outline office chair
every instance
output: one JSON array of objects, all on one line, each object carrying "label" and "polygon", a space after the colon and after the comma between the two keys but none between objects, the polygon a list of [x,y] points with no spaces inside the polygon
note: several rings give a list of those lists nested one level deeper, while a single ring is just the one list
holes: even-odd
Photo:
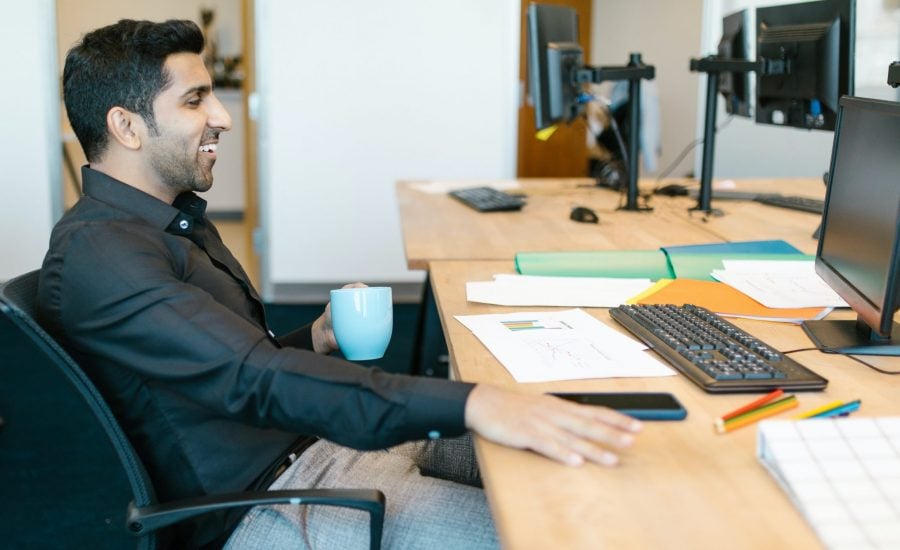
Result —
[{"label": "office chair", "polygon": [[10,547],[136,548],[151,549],[165,545],[165,536],[156,531],[197,515],[264,504],[327,505],[355,508],[370,513],[370,547],[380,549],[385,498],[379,490],[296,490],[262,491],[210,495],[162,503],[156,502],[151,482],[141,462],[99,392],[76,363],[35,321],[38,271],[33,271],[0,285],[0,508],[4,511],[0,526],[0,545]]}]

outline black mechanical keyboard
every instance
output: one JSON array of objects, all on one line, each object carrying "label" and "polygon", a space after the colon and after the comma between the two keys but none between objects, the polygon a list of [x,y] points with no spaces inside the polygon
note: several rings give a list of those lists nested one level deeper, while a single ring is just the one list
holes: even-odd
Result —
[{"label": "black mechanical keyboard", "polygon": [[610,310],[611,317],[621,324],[696,384],[709,393],[722,393],[768,391],[777,388],[788,390],[822,390],[827,384],[827,380],[780,353],[746,332],[704,308],[691,305],[623,305]]},{"label": "black mechanical keyboard", "polygon": [[450,196],[481,212],[508,211],[520,210],[525,204],[525,200],[508,194],[490,187],[472,187],[448,192]]},{"label": "black mechanical keyboard", "polygon": [[752,199],[755,201],[764,204],[808,212],[821,215],[824,211],[824,200],[814,198],[795,196],[790,196],[775,194],[765,194]]}]

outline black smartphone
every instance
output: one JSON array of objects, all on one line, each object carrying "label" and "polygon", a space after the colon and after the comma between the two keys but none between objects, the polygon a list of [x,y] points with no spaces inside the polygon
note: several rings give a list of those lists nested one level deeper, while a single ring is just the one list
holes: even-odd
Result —
[{"label": "black smartphone", "polygon": [[672,393],[654,392],[618,392],[616,393],[551,393],[555,396],[582,404],[606,406],[607,407],[642,420],[683,420],[687,415],[687,411]]}]

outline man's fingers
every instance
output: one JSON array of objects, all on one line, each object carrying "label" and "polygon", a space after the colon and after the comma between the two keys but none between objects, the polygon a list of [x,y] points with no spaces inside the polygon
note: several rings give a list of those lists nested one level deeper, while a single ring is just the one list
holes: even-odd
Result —
[{"label": "man's fingers", "polygon": [[576,466],[588,461],[611,467],[619,462],[614,451],[631,446],[634,442],[635,434],[642,427],[637,420],[606,408],[575,404],[548,395],[520,394],[485,385],[478,384],[471,392],[466,407],[466,424],[470,429],[492,441],[513,447],[530,449],[564,464]]},{"label": "man's fingers", "polygon": [[[635,439],[633,434],[640,429],[640,424],[637,420],[612,410],[586,405],[576,405],[575,408],[567,407],[554,412],[550,418],[558,427],[576,436],[596,442],[606,446],[618,448],[625,448],[631,446]],[[599,409],[585,411],[579,409]]]},{"label": "man's fingers", "polygon": [[598,421],[621,430],[636,433],[640,431],[642,427],[641,422],[634,418],[609,408],[601,406],[583,405],[568,402],[561,399],[563,405],[567,406],[573,413],[588,419],[594,422]]}]

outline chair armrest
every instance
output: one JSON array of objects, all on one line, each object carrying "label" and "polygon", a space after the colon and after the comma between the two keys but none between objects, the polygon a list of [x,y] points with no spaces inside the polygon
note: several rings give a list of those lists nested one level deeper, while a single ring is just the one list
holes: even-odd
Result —
[{"label": "chair armrest", "polygon": [[303,505],[314,504],[352,508],[368,512],[370,516],[370,548],[375,549],[380,548],[385,508],[385,495],[379,490],[330,489],[320,490],[297,490],[252,491],[202,496],[140,507],[135,506],[133,502],[129,503],[126,518],[126,528],[133,534],[142,535],[196,516],[225,509],[256,506],[266,504],[282,504]]}]

